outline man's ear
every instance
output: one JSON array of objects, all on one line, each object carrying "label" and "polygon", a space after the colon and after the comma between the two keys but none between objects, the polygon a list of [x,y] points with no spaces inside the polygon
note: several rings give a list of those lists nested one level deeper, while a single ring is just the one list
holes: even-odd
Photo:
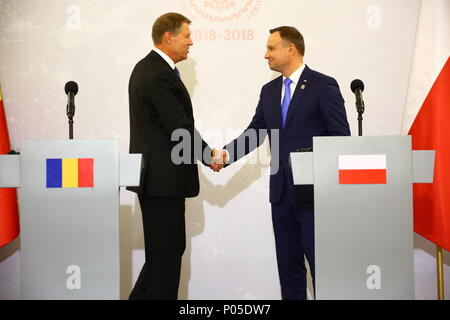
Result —
[{"label": "man's ear", "polygon": [[297,49],[294,44],[290,43],[289,46],[289,53],[290,55],[294,55],[297,51]]},{"label": "man's ear", "polygon": [[169,45],[170,43],[171,45],[172,38],[171,40],[172,36],[172,33],[168,31],[164,33],[162,39],[164,43]]}]

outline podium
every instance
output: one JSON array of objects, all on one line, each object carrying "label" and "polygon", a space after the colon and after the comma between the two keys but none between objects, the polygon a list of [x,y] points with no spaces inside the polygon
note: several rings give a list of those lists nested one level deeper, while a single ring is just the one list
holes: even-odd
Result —
[{"label": "podium", "polygon": [[313,137],[313,152],[301,152],[291,153],[291,163],[295,185],[314,184],[315,224],[315,268],[316,299],[414,299],[413,242],[413,213],[412,183],[432,183],[434,172],[434,151],[411,151],[411,136],[368,136],[364,137]]},{"label": "podium", "polygon": [[22,141],[20,155],[8,155],[0,156],[0,187],[19,188],[20,225],[21,229],[21,287],[23,299],[120,299],[119,240],[119,186],[139,186],[142,158],[140,154],[119,155],[118,141],[107,140],[99,141],[65,140],[63,141]]}]

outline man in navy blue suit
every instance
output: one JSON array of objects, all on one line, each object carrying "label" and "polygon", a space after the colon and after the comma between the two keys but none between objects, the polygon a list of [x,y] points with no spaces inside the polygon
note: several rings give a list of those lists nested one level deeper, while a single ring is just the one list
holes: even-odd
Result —
[{"label": "man in navy blue suit", "polygon": [[[259,100],[254,117],[246,130],[236,139],[224,147],[229,156],[222,156],[228,166],[247,154],[261,144],[268,134],[271,147],[271,157],[270,198],[282,299],[295,300],[307,298],[307,289],[305,257],[308,261],[313,280],[315,271],[314,242],[314,217],[313,186],[294,186],[292,172],[289,162],[290,152],[310,150],[314,136],[349,136],[350,132],[343,99],[338,84],[335,79],[310,69],[303,61],[305,47],[303,36],[296,28],[284,26],[270,30],[265,57],[271,69],[283,74],[262,87]],[[256,136],[256,141],[251,142],[251,136]]]}]

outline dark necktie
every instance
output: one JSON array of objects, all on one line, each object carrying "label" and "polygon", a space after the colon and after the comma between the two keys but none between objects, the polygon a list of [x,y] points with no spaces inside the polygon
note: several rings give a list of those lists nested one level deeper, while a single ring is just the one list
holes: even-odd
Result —
[{"label": "dark necktie", "polygon": [[180,73],[178,69],[175,67],[174,70],[178,77],[180,77]]}]

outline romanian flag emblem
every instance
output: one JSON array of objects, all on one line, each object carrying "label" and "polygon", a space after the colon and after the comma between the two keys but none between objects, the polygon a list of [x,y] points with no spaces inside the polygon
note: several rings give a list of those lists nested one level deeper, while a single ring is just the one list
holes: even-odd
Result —
[{"label": "romanian flag emblem", "polygon": [[94,158],[81,158],[77,159],[65,158],[61,159],[46,159],[46,184],[47,188],[94,188],[93,167]]},{"label": "romanian flag emblem", "polygon": [[386,163],[386,155],[339,155],[339,184],[386,184],[386,174],[387,170]]}]

